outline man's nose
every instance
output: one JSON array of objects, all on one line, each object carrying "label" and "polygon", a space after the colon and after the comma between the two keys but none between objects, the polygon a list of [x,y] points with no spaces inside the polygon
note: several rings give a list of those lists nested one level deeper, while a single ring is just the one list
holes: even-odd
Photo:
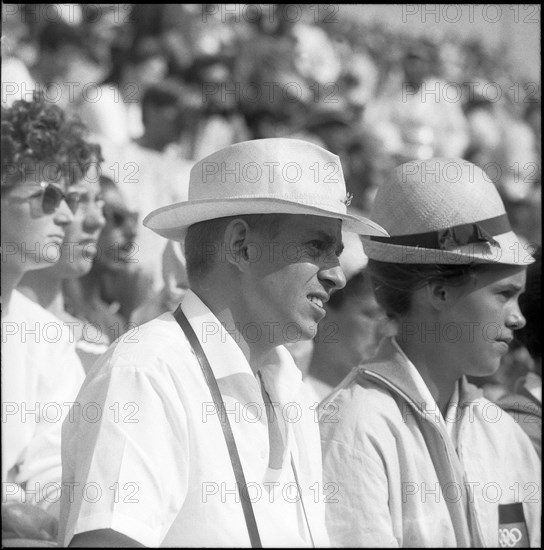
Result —
[{"label": "man's nose", "polygon": [[343,270],[338,261],[337,260],[335,265],[330,265],[320,270],[318,277],[323,281],[328,281],[328,286],[330,286],[332,290],[340,290],[346,286],[346,279]]}]

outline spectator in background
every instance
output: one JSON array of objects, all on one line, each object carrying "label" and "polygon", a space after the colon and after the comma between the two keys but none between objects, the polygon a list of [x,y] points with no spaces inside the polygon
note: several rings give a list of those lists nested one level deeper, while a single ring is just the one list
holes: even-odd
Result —
[{"label": "spectator in background", "polygon": [[54,265],[46,269],[26,273],[19,284],[18,290],[61,320],[66,322],[70,329],[72,338],[76,343],[76,350],[86,373],[101,354],[105,352],[109,343],[108,337],[97,332],[96,327],[89,326],[79,315],[73,316],[66,311],[62,284],[68,279],[78,278],[89,272],[92,266],[92,262],[98,253],[97,242],[101,230],[105,223],[102,211],[104,203],[100,189],[98,172],[93,165],[83,179],[70,186],[68,191],[79,195],[79,203],[72,222],[66,229],[64,241],[61,248],[59,261]]},{"label": "spectator in background", "polygon": [[182,299],[189,287],[189,283],[186,268],[186,261],[182,243],[170,240],[169,239],[163,252],[162,265],[163,286],[160,291],[154,293],[133,312],[130,319],[131,323],[138,325],[142,324],[168,311],[172,311]]},{"label": "spectator in background", "polygon": [[122,142],[116,142],[121,144],[141,136],[145,131],[144,127],[141,101],[147,88],[164,80],[168,73],[168,67],[167,60],[159,40],[151,36],[146,36],[136,40],[129,52],[122,71],[120,84],[121,99],[126,109],[127,117],[127,127],[128,139]]},{"label": "spectator in background", "polygon": [[[150,85],[143,94],[141,104],[144,133],[133,141],[142,148],[154,150],[160,153],[165,153],[177,146],[182,142],[189,142],[186,148],[191,149],[191,142],[194,137],[195,127],[198,123],[202,110],[201,104],[202,100],[201,90],[194,85],[185,84],[179,79],[169,78]],[[192,158],[188,154],[186,158]],[[172,183],[170,187],[175,187]]]},{"label": "spectator in background", "polygon": [[353,130],[349,117],[340,110],[334,110],[318,109],[310,113],[302,128],[302,132],[306,132],[316,137],[324,144],[324,147],[338,155],[344,160],[347,155],[347,150],[353,139]]},{"label": "spectator in background", "polygon": [[44,86],[48,100],[56,103],[63,108],[73,109],[78,101],[82,94],[84,86],[88,83],[99,84],[107,71],[107,67],[100,67],[100,60],[94,57],[88,47],[85,36],[78,25],[56,20],[50,20],[46,18],[46,23],[40,27],[37,39],[38,49],[40,56],[35,67],[35,74],[38,81]]},{"label": "spectator in background", "polygon": [[[78,120],[69,119],[58,106],[47,104],[37,95],[32,101],[15,101],[10,108],[2,108],[1,236],[2,242],[2,398],[9,411],[3,420],[2,441],[2,504],[3,538],[24,538],[54,540],[60,493],[61,469],[60,445],[62,421],[69,410],[60,404],[74,401],[84,377],[83,369],[67,327],[56,317],[15,289],[25,273],[48,268],[59,260],[62,244],[77,211],[80,195],[72,186],[77,185],[99,157],[99,148],[85,140],[85,128]],[[59,405],[54,413],[45,409],[50,402]],[[22,412],[30,405],[36,413],[29,415]]]},{"label": "spectator in background", "polygon": [[433,60],[434,47],[427,43],[414,43],[401,59],[399,70],[391,78],[375,101],[369,103],[363,117],[363,130],[371,132],[383,133],[382,125],[395,130],[399,138],[399,148],[394,152],[399,163],[414,159],[427,159],[433,156],[452,157],[461,157],[468,143],[466,123],[461,104],[461,97],[455,101],[443,101],[442,96],[448,83],[436,75]]},{"label": "spectator in background", "polygon": [[542,420],[542,367],[541,344],[541,290],[542,248],[538,246],[534,254],[535,263],[529,266],[527,273],[526,291],[520,298],[520,308],[527,321],[526,326],[517,333],[517,340],[526,347],[533,361],[531,368],[526,375],[518,379],[513,393],[503,396],[497,403],[510,414],[530,438],[540,458],[541,456]]},{"label": "spectator in background", "polygon": [[293,59],[293,50],[296,39],[288,34],[278,36],[266,35],[254,35],[241,44],[241,51],[233,70],[233,80],[241,84],[238,105],[238,109],[243,115],[250,133],[256,139],[287,136],[300,127],[305,119],[313,97],[307,82],[297,71]]},{"label": "spectator in background", "polygon": [[1,101],[4,106],[9,107],[16,99],[30,99],[32,92],[36,87],[36,83],[30,72],[31,67],[35,65],[38,54],[37,45],[31,40],[30,31],[24,20],[21,6],[14,4],[7,6],[2,3],[2,39],[0,43],[2,57],[1,72]]},{"label": "spectator in background", "polygon": [[541,163],[540,165],[541,156],[541,98],[531,98],[531,100],[527,100],[527,104],[524,116],[525,121],[528,123],[532,130],[535,138],[535,146],[538,158],[537,172],[536,177],[536,182],[540,184],[541,178]]},{"label": "spectator in background", "polygon": [[383,316],[379,318],[382,311],[375,299],[366,266],[368,261],[361,242],[357,235],[345,233],[343,236],[344,250],[339,260],[347,281],[344,288],[335,292],[324,306],[327,313],[325,319],[320,323],[314,342],[313,354],[305,380],[314,392],[314,399],[318,402],[323,400],[344,379],[347,374],[363,360],[372,358],[383,333]]},{"label": "spectator in background", "polygon": [[48,21],[39,31],[38,40],[40,56],[36,69],[36,78],[45,87],[48,100],[57,103],[69,112],[74,113],[81,117],[93,135],[93,139],[102,136],[113,143],[125,143],[128,139],[128,121],[126,109],[117,87],[112,84],[103,84],[110,70],[111,60],[100,51],[90,45],[90,38],[83,27],[61,21]]},{"label": "spectator in background", "polygon": [[528,123],[516,117],[512,107],[491,101],[481,95],[476,94],[465,106],[470,141],[463,157],[483,168],[497,187],[509,213],[513,228],[525,238],[534,241],[539,241],[541,237],[539,229],[541,218],[540,205],[541,201],[539,165],[535,134]]},{"label": "spectator in background", "polygon": [[232,54],[226,52],[214,55],[208,55],[197,58],[188,76],[189,81],[197,85],[201,92],[201,103],[203,108],[201,112],[201,118],[195,129],[195,133],[191,156],[196,162],[214,151],[232,144],[249,139],[250,135],[243,116],[240,111],[246,95],[247,83],[238,79],[233,73],[234,60]]},{"label": "spectator in background", "polygon": [[[119,167],[117,183],[129,210],[138,214],[141,221],[151,210],[186,199],[191,162],[181,157],[176,146],[183,135],[192,134],[200,107],[197,107],[194,88],[185,86],[178,80],[171,79],[149,85],[143,95],[141,104],[144,129],[143,135],[118,148],[103,147],[106,167]],[[163,253],[167,242],[148,229],[141,227],[134,239],[133,269],[131,277],[139,271],[142,278],[142,284],[138,284],[144,291],[133,306],[137,307],[150,298],[151,294],[161,290],[163,281],[161,266]]]},{"label": "spectator in background", "polygon": [[495,106],[492,102],[480,95],[476,95],[467,102],[464,108],[467,121],[467,127],[469,134],[469,142],[465,151],[464,156],[466,159],[480,166],[486,166],[495,160],[494,155],[496,150],[500,149],[501,141],[501,128],[495,112]]},{"label": "spectator in background", "polygon": [[101,175],[100,180],[101,195],[104,202],[104,211],[105,225],[98,238],[97,251],[90,270],[83,277],[66,280],[64,288],[67,309],[73,315],[86,320],[89,324],[94,326],[99,335],[112,342],[131,328],[129,321],[130,315],[140,301],[140,295],[147,291],[146,282],[141,276],[136,255],[135,241],[138,230],[138,215],[127,208],[125,200],[115,183],[109,178]]}]

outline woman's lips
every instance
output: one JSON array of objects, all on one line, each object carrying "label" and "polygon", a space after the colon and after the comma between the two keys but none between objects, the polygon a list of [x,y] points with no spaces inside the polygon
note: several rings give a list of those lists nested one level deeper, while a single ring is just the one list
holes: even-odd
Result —
[{"label": "woman's lips", "polygon": [[57,244],[62,244],[64,241],[64,235],[62,234],[51,234],[53,235],[48,235],[48,237],[49,239]]},{"label": "woman's lips", "polygon": [[495,342],[500,349],[501,351],[501,353],[506,353],[509,351],[510,347],[507,341],[499,340]]}]

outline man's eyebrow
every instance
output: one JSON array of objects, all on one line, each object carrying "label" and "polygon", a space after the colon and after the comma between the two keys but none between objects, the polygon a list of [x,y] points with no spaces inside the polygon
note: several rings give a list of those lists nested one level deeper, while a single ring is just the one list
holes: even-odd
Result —
[{"label": "man's eyebrow", "polygon": [[310,238],[317,238],[321,240],[328,245],[337,245],[336,250],[337,254],[340,255],[344,249],[344,245],[342,241],[338,241],[338,239],[333,235],[322,230],[314,230],[310,232]]},{"label": "man's eyebrow", "polygon": [[331,234],[322,230],[317,229],[315,230],[310,230],[308,233],[308,237],[311,238],[317,238],[323,241],[328,244],[332,244],[337,242],[337,239]]}]

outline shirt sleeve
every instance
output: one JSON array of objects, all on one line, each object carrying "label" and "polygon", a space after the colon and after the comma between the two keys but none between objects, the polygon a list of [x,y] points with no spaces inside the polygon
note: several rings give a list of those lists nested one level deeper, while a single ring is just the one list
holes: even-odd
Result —
[{"label": "shirt sleeve", "polygon": [[166,366],[154,364],[145,367],[117,364],[98,376],[83,388],[73,409],[74,414],[65,421],[63,431],[63,488],[60,533],[66,546],[75,534],[98,529],[112,529],[129,537],[146,546],[158,546],[164,538],[181,508],[187,495],[189,466],[187,418],[180,397],[179,391]]}]

